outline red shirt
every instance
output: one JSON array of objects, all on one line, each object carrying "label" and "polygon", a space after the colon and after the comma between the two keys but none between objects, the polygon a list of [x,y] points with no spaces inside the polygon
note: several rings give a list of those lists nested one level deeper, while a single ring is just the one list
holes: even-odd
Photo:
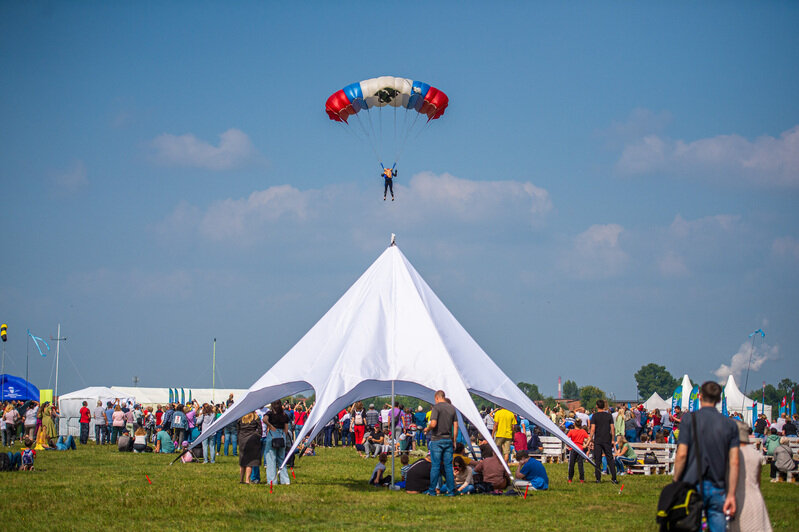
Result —
[{"label": "red shirt", "polygon": [[514,449],[517,451],[523,450],[527,450],[527,445],[526,434],[522,432],[516,432],[513,437],[513,441]]},{"label": "red shirt", "polygon": [[580,449],[583,449],[585,440],[588,438],[588,434],[585,430],[581,429],[573,429],[568,432],[567,435]]},{"label": "red shirt", "polygon": [[295,425],[304,425],[306,420],[308,416],[308,412],[304,411],[305,412],[299,412],[295,411]]},{"label": "red shirt", "polygon": [[156,420],[156,425],[160,425],[163,423],[161,423],[163,415],[163,412],[159,410],[155,412]]},{"label": "red shirt", "polygon": [[80,418],[79,422],[82,423],[89,423],[90,421],[90,411],[87,406],[83,406],[80,410],[79,412],[80,414]]}]

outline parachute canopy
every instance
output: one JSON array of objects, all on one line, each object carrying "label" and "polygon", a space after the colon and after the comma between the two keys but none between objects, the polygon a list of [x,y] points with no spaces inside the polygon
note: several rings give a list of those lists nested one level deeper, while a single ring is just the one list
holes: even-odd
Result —
[{"label": "parachute canopy", "polygon": [[326,102],[326,111],[332,121],[348,122],[349,117],[355,115],[360,111],[376,107],[390,106],[411,109],[428,116],[428,120],[437,119],[443,115],[449,101],[447,95],[442,91],[423,82],[403,78],[388,76],[382,76],[351,84],[331,95]]},{"label": "parachute canopy", "polygon": [[331,120],[341,124],[353,135],[367,140],[379,162],[383,165],[383,155],[388,156],[392,149],[395,165],[408,139],[416,129],[420,133],[431,121],[442,117],[450,101],[444,92],[426,83],[405,78],[389,76],[382,76],[353,83],[332,94],[326,101],[325,110]]}]

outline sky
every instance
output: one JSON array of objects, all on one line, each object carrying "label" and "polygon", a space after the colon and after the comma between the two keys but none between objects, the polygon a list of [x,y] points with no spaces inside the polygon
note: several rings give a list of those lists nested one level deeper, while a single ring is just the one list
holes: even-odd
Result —
[{"label": "sky", "polygon": [[[512,380],[536,383],[544,394],[557,395],[557,377],[599,387],[621,399],[636,398],[635,371],[652,361],[697,382],[734,376],[743,390],[749,359],[748,390],[788,377],[799,381],[799,97],[799,4],[793,2],[551,3],[409,2],[381,14],[356,3],[196,2],[0,2],[0,321],[8,324],[5,371],[29,378],[42,389],[54,386],[54,350],[41,358],[24,331],[47,339],[62,327],[59,393],[99,385],[170,387],[211,387],[212,340],[216,337],[217,387],[247,388],[303,336],[389,244],[390,236],[464,327]],[[385,74],[424,81],[448,93],[447,112],[403,143],[393,201],[383,202],[379,163],[367,140],[328,119],[323,107],[329,95],[351,83]],[[752,342],[748,334],[761,327],[767,335]]]}]

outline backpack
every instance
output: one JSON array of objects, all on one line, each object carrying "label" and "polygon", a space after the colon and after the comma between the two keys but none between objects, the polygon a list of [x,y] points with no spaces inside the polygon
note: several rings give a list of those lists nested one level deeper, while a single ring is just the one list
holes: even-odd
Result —
[{"label": "backpack", "polygon": [[364,424],[363,413],[361,412],[356,412],[355,417],[355,425],[362,425]]},{"label": "backpack", "polygon": [[0,452],[0,471],[4,472],[7,471],[11,471],[12,469],[11,465],[11,461],[8,455],[8,453],[4,452]]},{"label": "backpack", "polygon": [[34,451],[31,449],[25,449],[22,453],[22,464],[25,465],[33,465],[34,461]]},{"label": "backpack", "polygon": [[660,525],[660,531],[696,531],[701,529],[703,502],[694,485],[684,482],[673,482],[665,487],[662,491],[658,503],[656,520]]}]

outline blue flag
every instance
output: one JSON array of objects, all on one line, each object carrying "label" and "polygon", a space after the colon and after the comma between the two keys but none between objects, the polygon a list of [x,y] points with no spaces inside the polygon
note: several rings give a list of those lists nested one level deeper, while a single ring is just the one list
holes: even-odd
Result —
[{"label": "blue flag", "polygon": [[181,388],[180,398],[180,402],[181,404],[185,404],[185,393],[183,388]]},{"label": "blue flag", "polygon": [[192,400],[192,392],[190,388],[189,393],[188,399],[190,403]]},{"label": "blue flag", "polygon": [[682,402],[682,385],[679,385],[675,390],[673,394],[672,401],[672,412],[675,412],[675,406],[681,406]]},{"label": "blue flag", "polygon": [[170,387],[169,389],[169,403],[173,403],[174,402],[172,389]]},{"label": "blue flag", "polygon": [[726,394],[722,391],[722,408],[721,412],[724,417],[729,417],[729,414],[727,404]]},{"label": "blue flag", "polygon": [[32,334],[28,328],[27,333],[33,340],[39,352],[42,357],[46,357],[46,354],[42,350],[39,342],[43,343],[49,352],[50,348],[46,341],[39,337]]},{"label": "blue flag", "polygon": [[689,398],[689,412],[695,411],[699,409],[699,405],[698,396],[699,389],[698,385],[694,385],[694,386],[690,393]]}]

